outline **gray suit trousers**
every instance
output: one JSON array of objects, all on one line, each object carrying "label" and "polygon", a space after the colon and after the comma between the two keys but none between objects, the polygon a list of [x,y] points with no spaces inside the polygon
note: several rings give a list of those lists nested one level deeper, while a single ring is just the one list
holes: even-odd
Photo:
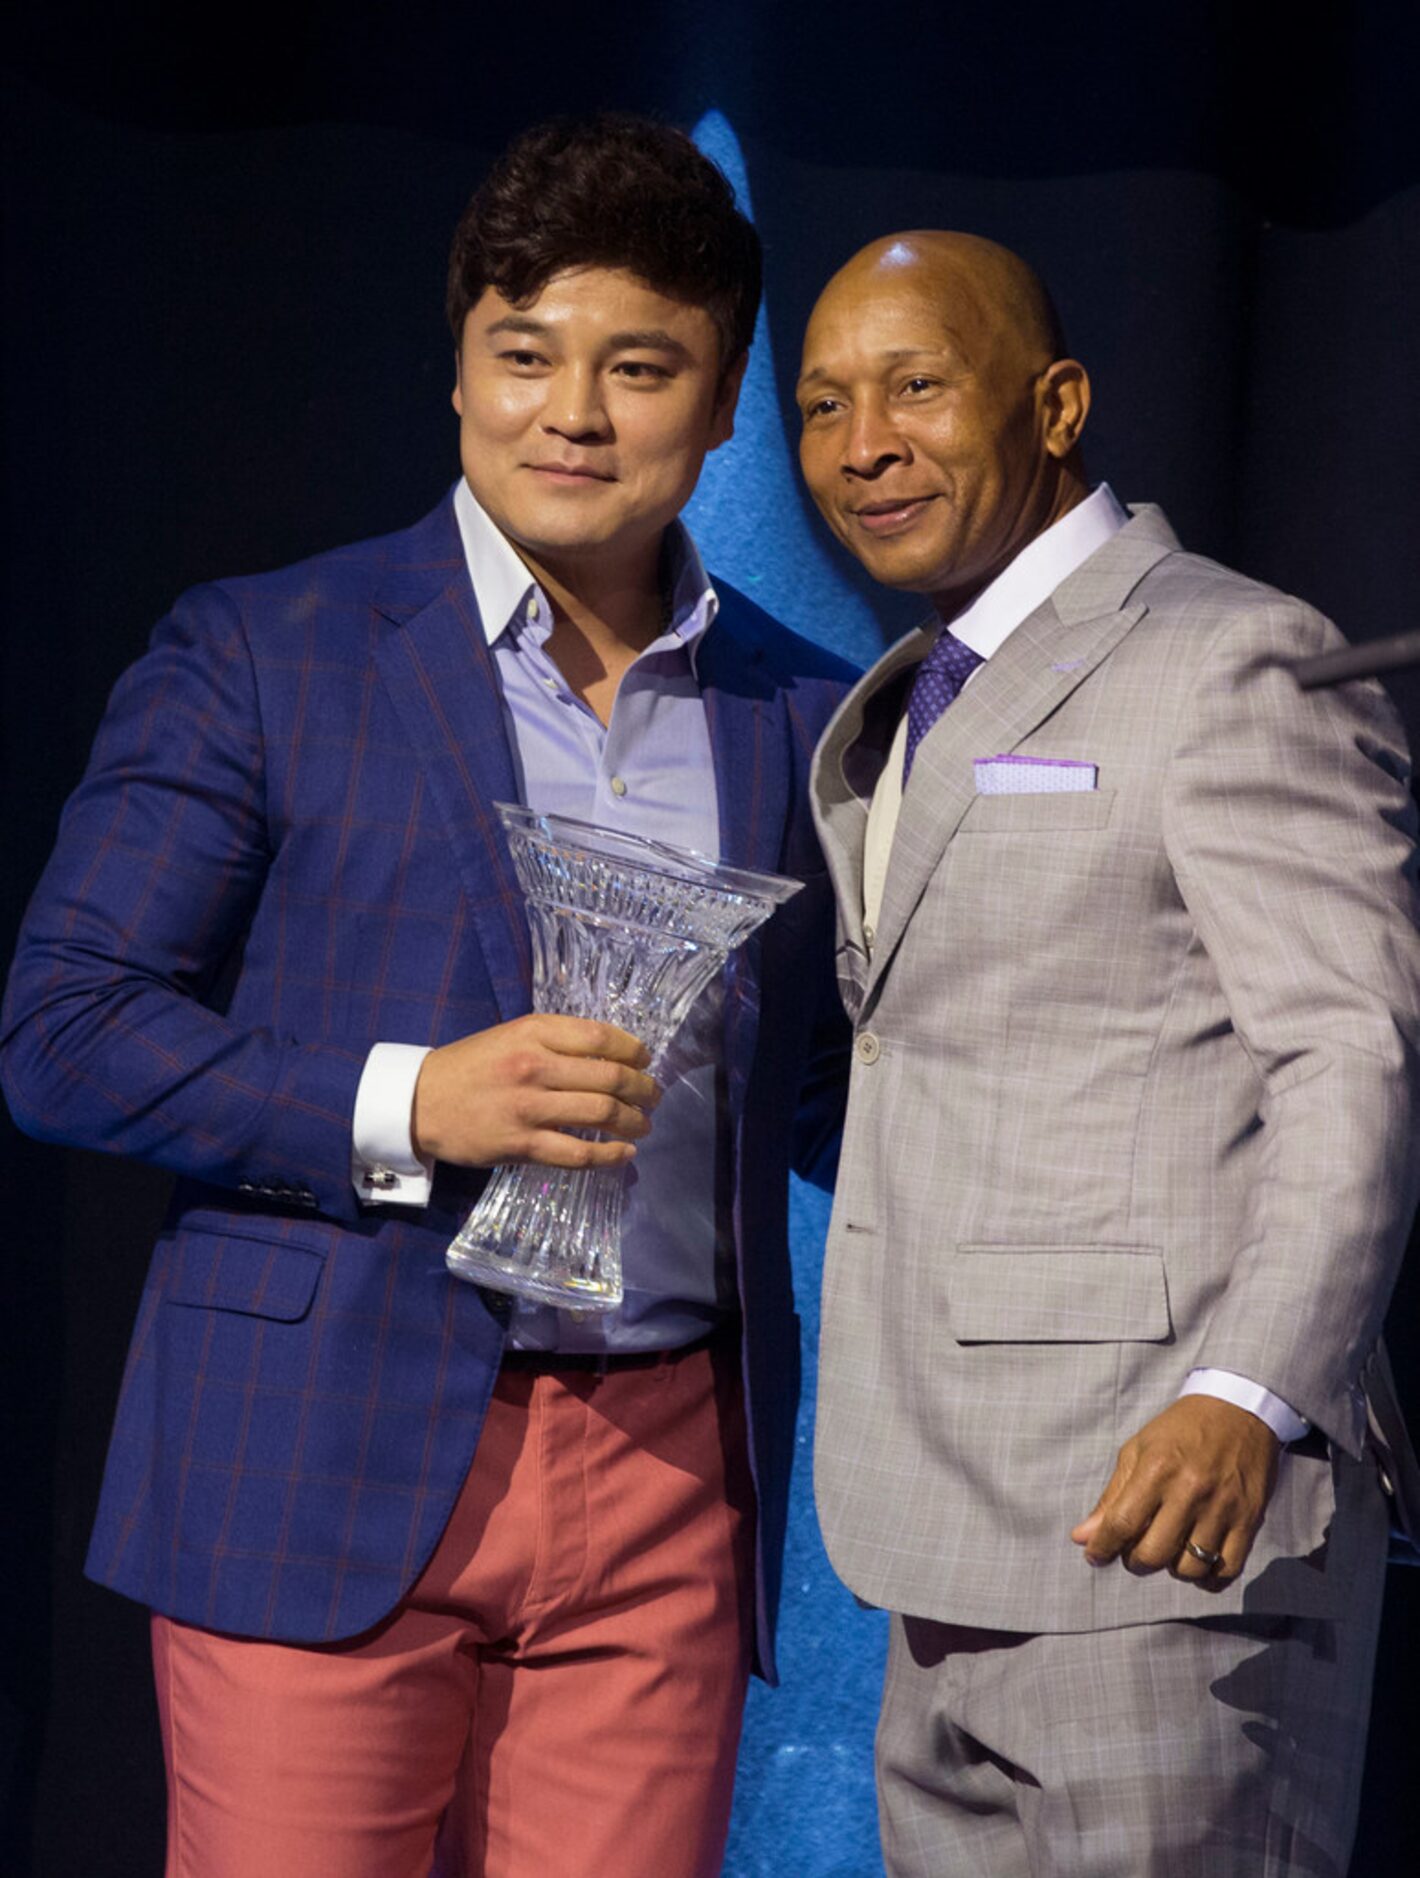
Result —
[{"label": "gray suit trousers", "polygon": [[1344,1617],[1231,1614],[1076,1633],[1018,1634],[894,1616],[877,1750],[884,1861],[891,1878],[1285,1878],[1346,1878],[1362,1772],[1386,1544],[1379,1499],[1371,1495],[1373,1513]]}]

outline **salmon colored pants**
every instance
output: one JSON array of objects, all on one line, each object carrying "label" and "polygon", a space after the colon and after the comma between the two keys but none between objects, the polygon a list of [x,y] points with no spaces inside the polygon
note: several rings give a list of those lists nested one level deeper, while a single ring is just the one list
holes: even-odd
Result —
[{"label": "salmon colored pants", "polygon": [[713,1878],[723,1858],[752,1635],[752,1514],[738,1368],[732,1352],[705,1347],[636,1366],[550,1372],[504,1367],[470,1472],[435,1554],[407,1597],[377,1629],[345,1643],[314,1648],[229,1637],[153,1616],[152,1643],[168,1781],[168,1878],[598,1878]]}]

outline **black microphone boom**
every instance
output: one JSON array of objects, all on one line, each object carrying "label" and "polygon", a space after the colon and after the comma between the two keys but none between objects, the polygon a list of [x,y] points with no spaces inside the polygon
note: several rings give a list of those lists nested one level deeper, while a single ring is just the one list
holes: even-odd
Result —
[{"label": "black microphone boom", "polygon": [[1420,664],[1420,631],[1413,631],[1297,661],[1292,670],[1301,688],[1312,689],[1370,677]]}]

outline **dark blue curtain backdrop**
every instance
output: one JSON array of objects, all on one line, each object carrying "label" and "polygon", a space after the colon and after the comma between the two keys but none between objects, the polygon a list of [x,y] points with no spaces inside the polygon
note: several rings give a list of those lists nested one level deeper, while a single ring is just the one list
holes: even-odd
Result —
[{"label": "dark blue curtain backdrop", "polygon": [[[6,155],[4,668],[4,951],[114,679],[176,592],[198,579],[263,568],[416,518],[456,474],[450,344],[439,313],[447,239],[462,204],[503,139],[536,116],[609,104],[654,111],[695,131],[744,192],[768,248],[767,300],[736,442],[714,460],[693,510],[709,563],[808,634],[864,661],[914,618],[912,607],[870,592],[825,540],[795,481],[791,391],[804,316],[829,272],[870,236],[920,224],[972,228],[1024,250],[1047,274],[1097,391],[1088,460],[1125,498],[1161,501],[1187,543],[1315,600],[1361,640],[1420,625],[1420,449],[1411,400],[1420,377],[1420,35],[1412,3],[1300,9],[1204,1],[1184,9],[770,7],[725,0],[711,9],[289,5],[281,12],[57,4],[6,28],[1,98]],[[164,1191],[144,1170],[32,1146],[3,1124],[9,1293],[0,1320],[8,1596],[0,1604],[0,1747],[9,1798],[0,1870],[98,1878],[159,1869],[162,1799],[143,1614],[82,1580],[80,1566],[129,1326]],[[751,1696],[728,1870],[736,1878],[870,1878],[878,1869],[869,1759],[884,1627],[832,1579],[812,1517],[807,1403],[783,1613],[785,1688]],[[1357,1878],[1420,1870],[1411,1711],[1401,1661],[1420,1659],[1420,1571],[1390,1582]],[[794,1213],[810,1387],[824,1203],[801,1192]],[[1404,1386],[1420,1411],[1420,1292],[1413,1261],[1391,1321]],[[1420,679],[1402,674],[1393,685],[1420,740]]]}]

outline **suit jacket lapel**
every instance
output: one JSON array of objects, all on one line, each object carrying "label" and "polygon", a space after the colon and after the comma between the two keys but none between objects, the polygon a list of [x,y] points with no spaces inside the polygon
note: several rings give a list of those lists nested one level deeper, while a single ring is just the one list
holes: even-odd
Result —
[{"label": "suit jacket lapel", "polygon": [[935,627],[917,628],[893,646],[851,690],[828,725],[813,760],[812,787],[822,845],[849,938],[862,944],[862,866],[868,807],[895,728],[901,700],[912,672],[933,643]]},{"label": "suit jacket lapel", "polygon": [[762,646],[741,629],[729,597],[703,642],[698,667],[715,770],[722,858],[736,865],[771,872],[779,867],[788,798],[790,766],[788,720],[783,694],[767,670]]},{"label": "suit jacket lapel", "polygon": [[868,997],[882,976],[925,887],[975,795],[974,759],[1014,751],[1077,688],[1147,611],[1139,604],[1078,622],[1066,630],[1052,598],[1027,617],[976,675],[919,745],[895,832],[868,986]]},{"label": "suit jacket lapel", "polygon": [[385,637],[376,652],[377,665],[448,830],[451,853],[482,950],[500,1015],[506,1020],[529,1010],[531,960],[523,898],[494,803],[518,801],[518,784],[506,732],[496,669],[476,607],[450,502],[409,533],[410,558],[391,565],[375,607],[399,629]]},{"label": "suit jacket lapel", "polygon": [[870,1000],[933,871],[975,795],[974,758],[1014,751],[1088,676],[1147,611],[1127,602],[1142,576],[1179,545],[1162,512],[1148,504],[1133,511],[1131,522],[1062,582],[1055,592],[1014,630],[920,744],[896,829],[872,963],[864,996]]},{"label": "suit jacket lapel", "polygon": [[868,810],[914,670],[934,640],[935,628],[921,627],[893,646],[849,693],[828,726],[813,759],[811,787],[820,841],[834,889],[838,913],[837,973],[842,997],[851,1017],[857,1018],[867,986],[869,958],[863,927],[863,879]]},{"label": "suit jacket lapel", "polygon": [[[783,690],[768,669],[763,647],[738,621],[732,596],[727,596],[721,612],[702,642],[698,669],[713,757],[721,838],[721,859],[742,867],[771,872],[780,869],[791,773],[790,728]],[[742,1120],[759,1027],[759,961],[762,933],[756,933],[729,958],[723,1034],[731,1111]]]}]

